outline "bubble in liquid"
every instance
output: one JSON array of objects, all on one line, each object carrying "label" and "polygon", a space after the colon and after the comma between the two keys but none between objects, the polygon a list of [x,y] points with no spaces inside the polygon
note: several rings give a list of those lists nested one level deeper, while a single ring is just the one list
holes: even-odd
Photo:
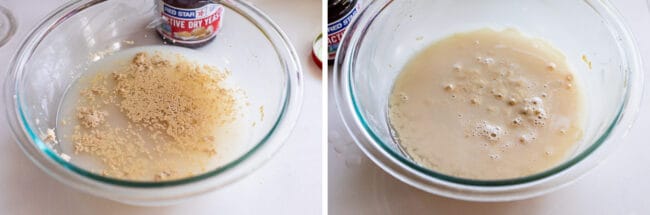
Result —
[{"label": "bubble in liquid", "polygon": [[531,104],[536,106],[540,106],[544,104],[541,103],[543,102],[541,98],[537,97],[533,97],[529,99],[524,100],[527,102]]},{"label": "bubble in liquid", "polygon": [[522,144],[527,144],[532,142],[536,139],[536,135],[535,133],[531,133],[529,134],[525,134],[520,136],[519,138],[519,142]]},{"label": "bubble in liquid", "polygon": [[486,65],[490,65],[495,63],[495,60],[493,58],[487,57],[480,60],[481,63]]},{"label": "bubble in liquid", "polygon": [[473,133],[473,136],[480,136],[485,138],[490,141],[495,142],[497,141],[506,133],[505,130],[498,126],[490,124],[485,121],[484,121],[477,123],[475,128],[472,133]]}]

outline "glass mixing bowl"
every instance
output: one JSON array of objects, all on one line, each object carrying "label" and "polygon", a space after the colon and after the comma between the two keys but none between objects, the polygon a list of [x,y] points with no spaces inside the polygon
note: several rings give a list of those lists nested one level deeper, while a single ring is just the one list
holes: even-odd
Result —
[{"label": "glass mixing bowl", "polygon": [[[472,2],[445,0],[419,1],[402,1],[380,0],[369,4],[347,31],[336,59],[333,76],[335,85],[334,89],[339,112],[348,130],[364,153],[383,169],[400,180],[424,191],[452,198],[477,201],[506,201],[528,198],[552,191],[575,180],[604,159],[621,140],[633,121],[640,105],[643,82],[639,53],[631,34],[613,7],[606,1],[593,0],[577,1],[559,1],[526,0],[516,1],[490,0]],[[395,78],[409,59],[433,42],[455,33],[479,29],[486,27],[496,29],[515,28],[530,35],[547,40],[564,53],[586,95],[586,120],[583,138],[574,153],[562,163],[551,169],[529,176],[504,180],[475,180],[450,176],[420,166],[403,153],[391,136],[387,118],[388,100]],[[593,64],[591,70],[582,58],[583,54]]]},{"label": "glass mixing bowl", "polygon": [[37,26],[23,42],[13,60],[5,87],[5,102],[8,106],[7,115],[12,131],[20,146],[31,160],[50,175],[68,185],[95,195],[126,203],[145,205],[157,205],[171,203],[221,187],[246,175],[267,161],[281,146],[292,130],[299,114],[302,98],[302,76],[296,53],[286,36],[268,17],[247,3],[229,0],[219,1],[225,8],[223,27],[213,42],[194,51],[211,58],[209,63],[232,71],[229,78],[247,93],[248,101],[255,107],[243,114],[259,118],[259,106],[264,106],[264,120],[244,132],[251,143],[234,158],[222,166],[202,174],[180,180],[156,182],[137,182],[105,177],[82,168],[59,157],[55,151],[60,151],[61,142],[52,149],[45,145],[43,139],[47,129],[56,127],[59,106],[69,86],[84,72],[84,68],[108,54],[129,48],[164,44],[150,24],[157,14],[152,0],[117,0],[107,1],[86,0],[67,3],[52,13]]}]

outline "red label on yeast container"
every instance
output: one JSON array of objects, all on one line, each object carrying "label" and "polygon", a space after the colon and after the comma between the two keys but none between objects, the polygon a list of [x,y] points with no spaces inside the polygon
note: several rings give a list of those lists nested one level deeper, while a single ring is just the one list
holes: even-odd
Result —
[{"label": "red label on yeast container", "polygon": [[328,23],[328,60],[334,60],[338,48],[346,29],[351,23],[358,11],[356,6],[346,14],[346,15],[339,19],[331,23]]},{"label": "red label on yeast container", "polygon": [[161,11],[162,19],[162,23],[157,29],[161,35],[173,41],[190,44],[195,43],[201,43],[213,38],[221,27],[222,19],[224,8],[218,4],[207,4],[198,8],[182,8],[174,7],[160,0],[159,3],[159,10]]}]

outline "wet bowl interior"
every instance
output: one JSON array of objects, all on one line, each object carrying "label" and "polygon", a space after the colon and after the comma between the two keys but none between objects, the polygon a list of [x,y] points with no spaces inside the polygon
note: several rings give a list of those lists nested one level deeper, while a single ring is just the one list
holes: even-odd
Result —
[{"label": "wet bowl interior", "polygon": [[[537,189],[520,192],[516,190],[563,172],[583,160],[604,144],[615,144],[607,141],[623,115],[634,115],[634,111],[625,111],[638,108],[637,98],[630,104],[631,96],[638,93],[642,83],[638,68],[638,54],[628,33],[617,18],[613,17],[611,8],[598,1],[544,1],[534,0],[512,1],[488,0],[475,2],[444,0],[428,1],[374,1],[362,14],[350,29],[345,39],[346,47],[339,51],[337,81],[343,118],[363,150],[389,172],[410,184],[430,192],[461,199],[487,201],[510,200],[534,196],[558,187],[568,179]],[[583,138],[576,149],[566,161],[552,169],[527,177],[493,181],[465,179],[443,174],[420,166],[403,153],[392,137],[387,117],[388,100],[394,81],[408,60],[431,43],[458,32],[464,32],[488,27],[496,30],[514,28],[528,35],[546,40],[564,53],[585,95],[586,119]],[[581,58],[584,54],[592,64],[592,68]],[[581,174],[571,174],[572,180]]]},{"label": "wet bowl interior", "polygon": [[[200,175],[174,181],[160,182],[137,182],[104,177],[80,167],[73,162],[67,163],[43,143],[46,130],[57,126],[59,107],[68,88],[96,61],[115,52],[142,46],[165,45],[150,24],[157,14],[153,0],[117,0],[113,1],[89,1],[69,3],[56,11],[33,31],[16,56],[12,70],[14,77],[5,84],[10,95],[6,95],[14,106],[7,113],[19,143],[30,157],[50,174],[68,184],[97,195],[137,204],[156,204],[180,199],[222,186],[246,174],[269,158],[282,144],[295,122],[301,97],[300,69],[292,47],[282,32],[264,15],[247,4],[234,1],[222,1],[225,8],[222,28],[213,42],[194,51],[211,60],[207,63],[232,72],[228,80],[245,91],[250,106],[241,111],[244,120],[260,119],[260,105],[264,110],[264,119],[256,122],[256,126],[247,126],[241,135],[246,137],[249,144],[241,145],[234,156],[222,166]],[[56,151],[61,151],[60,145],[70,144],[63,141],[54,147]]]}]

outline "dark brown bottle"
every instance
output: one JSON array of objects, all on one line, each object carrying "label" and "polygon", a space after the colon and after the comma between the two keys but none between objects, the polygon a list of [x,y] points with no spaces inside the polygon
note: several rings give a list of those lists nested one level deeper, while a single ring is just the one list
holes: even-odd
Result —
[{"label": "dark brown bottle", "polygon": [[355,17],[358,11],[358,0],[328,0],[328,63],[331,64],[333,63],[339,44],[346,29]]},{"label": "dark brown bottle", "polygon": [[213,41],[222,24],[222,19],[224,7],[210,0],[156,0],[159,11],[161,15],[161,24],[157,26],[157,31],[161,38],[170,44],[193,48],[201,47]]}]

